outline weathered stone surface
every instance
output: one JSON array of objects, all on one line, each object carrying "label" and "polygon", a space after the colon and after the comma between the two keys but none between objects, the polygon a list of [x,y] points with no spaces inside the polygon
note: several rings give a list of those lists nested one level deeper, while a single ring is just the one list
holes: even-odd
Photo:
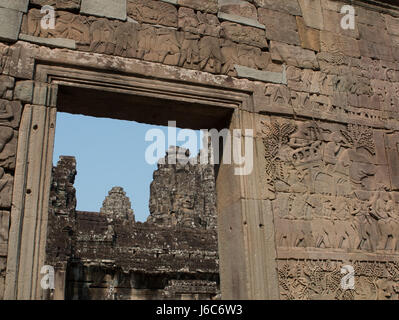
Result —
[{"label": "weathered stone surface", "polygon": [[271,46],[272,60],[280,61],[286,63],[287,65],[291,65],[304,68],[317,69],[319,66],[314,52],[309,50],[303,49],[300,47],[277,42],[271,40]]},{"label": "weathered stone surface", "polygon": [[[74,42],[61,39],[68,39],[73,40],[77,43],[75,44],[86,45],[90,44],[90,38],[94,38],[95,34],[90,36],[90,27],[93,26],[99,28],[99,23],[95,21],[90,25],[87,17],[73,14],[68,12],[62,11],[58,13],[57,21],[55,29],[45,29],[41,28],[41,21],[42,15],[38,9],[30,9],[28,15],[24,17],[21,29],[22,37],[26,37],[30,41],[35,41],[37,42],[42,41],[43,44],[50,45],[60,45],[75,48]],[[103,31],[103,41],[105,41],[109,35],[109,31],[105,27],[104,30],[97,29],[97,33]],[[50,43],[46,43],[46,39],[39,39],[27,37],[27,34],[34,37],[58,39],[57,40],[47,41]]]},{"label": "weathered stone surface", "polygon": [[293,15],[298,16],[302,15],[301,9],[298,3],[298,0],[282,0],[278,1],[272,0],[254,0],[254,2],[257,6],[275,11],[279,11],[285,13],[287,13]]},{"label": "weathered stone surface", "polygon": [[224,13],[225,12],[220,12],[218,13],[218,17],[220,20],[224,20],[234,22],[241,24],[258,28],[263,29],[265,29],[265,25],[261,24],[256,20],[240,16],[232,14]]},{"label": "weathered stone surface", "polygon": [[8,242],[8,238],[10,222],[10,212],[6,211],[0,211],[0,256],[7,256]]},{"label": "weathered stone surface", "polygon": [[27,103],[31,103],[33,98],[33,94],[34,82],[35,81],[29,80],[25,81],[18,81],[15,86],[14,95],[13,99]]},{"label": "weathered stone surface", "polygon": [[15,79],[12,77],[1,75],[0,76],[0,98],[9,99],[10,95],[12,95],[12,91],[14,87]]},{"label": "weathered stone surface", "polygon": [[324,29],[324,22],[322,10],[320,0],[298,0],[303,16],[304,19],[307,26],[315,29],[322,30]]},{"label": "weathered stone surface", "polygon": [[6,266],[7,268],[6,257],[0,257],[0,300],[3,300],[5,288]]},{"label": "weathered stone surface", "polygon": [[235,68],[237,71],[237,76],[239,77],[262,81],[266,82],[282,84],[286,84],[287,82],[285,71],[282,73],[263,71],[261,71],[254,69],[242,66],[236,65]]},{"label": "weathered stone surface", "polygon": [[320,36],[321,47],[321,51],[323,51],[336,54],[340,54],[352,57],[360,57],[361,53],[359,47],[359,41],[354,39],[329,32],[325,31],[321,31]]},{"label": "weathered stone surface", "polygon": [[0,8],[0,24],[2,27],[0,30],[0,40],[9,41],[17,41],[22,19],[22,12],[11,9],[4,8]]},{"label": "weathered stone surface", "polygon": [[370,10],[364,7],[360,6],[355,6],[356,18],[356,22],[362,24],[373,26],[380,28],[383,31],[386,27],[383,15],[379,12],[378,11]]},{"label": "weathered stone surface", "polygon": [[324,31],[328,31],[337,34],[349,37],[358,39],[359,37],[359,32],[358,25],[360,24],[355,23],[355,28],[354,30],[350,29],[346,30],[341,27],[341,21],[344,15],[339,12],[334,11],[330,10],[323,10]]},{"label": "weathered stone surface", "polygon": [[215,14],[218,12],[218,1],[216,0],[178,0],[178,5],[188,7],[193,9],[202,11]]},{"label": "weathered stone surface", "polygon": [[18,39],[25,41],[47,46],[57,48],[61,48],[76,49],[76,44],[75,40],[68,39],[54,38],[49,38],[51,39],[46,38],[36,37],[29,35],[24,34],[20,34]]},{"label": "weathered stone surface", "polygon": [[297,23],[299,36],[301,43],[302,48],[316,51],[320,51],[320,32],[319,30],[307,27],[302,17],[296,16]]},{"label": "weathered stone surface", "polygon": [[[228,276],[228,295],[239,297],[274,297],[304,299],[325,299],[398,298],[397,282],[398,277],[397,253],[399,249],[398,218],[399,198],[397,172],[398,152],[399,58],[397,22],[382,5],[364,3],[356,9],[356,27],[361,32],[339,30],[340,9],[344,2],[321,0],[322,20],[314,0],[302,1],[304,19],[297,1],[219,1],[236,20],[220,22],[214,9],[207,12],[204,4],[215,1],[179,1],[187,5],[173,6],[173,15],[159,15],[160,4],[175,5],[178,1],[142,2],[142,10],[128,22],[77,13],[78,1],[42,1],[59,9],[62,2],[67,10],[57,10],[56,30],[43,30],[40,26],[39,0],[34,0],[35,7],[24,18],[23,34],[44,39],[64,38],[76,41],[77,50],[51,49],[48,44],[36,45],[22,41],[8,45],[0,42],[0,160],[2,188],[0,198],[5,212],[9,212],[17,142],[22,149],[25,139],[17,140],[22,102],[31,102],[30,83],[20,79],[41,79],[35,85],[34,102],[59,107],[46,99],[51,87],[45,80],[55,79],[47,70],[67,78],[73,65],[72,77],[82,76],[85,83],[100,82],[107,77],[106,88],[114,90],[115,78],[119,89],[149,83],[143,92],[155,99],[154,88],[162,87],[162,94],[183,88],[178,94],[202,104],[202,97],[214,89],[213,103],[238,107],[232,116],[231,127],[256,127],[255,165],[260,186],[246,176],[218,185],[220,191],[229,190],[228,196],[218,199],[222,204],[231,202],[236,194],[248,197],[222,209],[220,230],[224,238],[221,247],[234,242],[229,254],[235,258],[223,262],[233,271]],[[196,212],[204,213],[203,202],[215,193],[203,191],[200,178],[191,179],[190,173],[201,171],[189,166],[189,178],[185,180],[186,167],[171,168],[172,176],[182,176],[182,181],[166,181],[168,174],[163,172],[163,193],[158,213],[177,226],[131,223],[108,222],[106,214],[79,212],[74,209],[73,164],[54,170],[56,178],[52,181],[48,239],[48,263],[55,263],[57,272],[68,276],[65,294],[68,298],[129,299],[149,297],[143,288],[152,287],[150,298],[215,298],[219,282],[216,232],[200,224],[210,216],[195,217]],[[349,261],[355,268],[357,290],[341,292],[339,284],[340,268]],[[264,10],[275,11],[270,16],[270,29],[279,40],[272,40],[268,51],[266,27],[257,20],[253,4]],[[63,108],[68,99],[83,99],[86,95],[69,95],[65,87],[60,88]],[[287,65],[287,85],[264,83],[281,77],[283,65]],[[5,275],[5,250],[0,255],[0,297]],[[200,191],[200,200],[185,186],[193,180]],[[33,178],[15,173],[19,186]],[[283,14],[296,21],[284,27]],[[177,7],[179,18],[172,23],[164,22],[176,14]],[[292,36],[298,30],[300,42],[294,42]],[[168,88],[162,85],[164,78],[172,85]],[[43,204],[32,201],[31,205],[38,208]],[[217,179],[225,174],[221,166]],[[12,211],[24,207],[16,203]],[[226,278],[226,266],[220,274]],[[196,108],[197,102],[186,106]],[[91,112],[89,103],[84,111]],[[32,177],[40,178],[37,170]],[[260,118],[267,124],[257,123]]]},{"label": "weathered stone surface", "polygon": [[224,37],[227,39],[240,43],[258,47],[261,48],[267,48],[268,46],[266,35],[264,30],[247,26],[243,26],[239,24],[230,22],[223,22],[221,25]]},{"label": "weathered stone surface", "polygon": [[338,12],[340,12],[343,5],[343,3],[337,1],[331,0],[321,0],[321,5],[323,9]]},{"label": "weathered stone surface", "polygon": [[[262,8],[258,9],[259,15],[259,21],[266,26],[266,34],[268,39],[283,42],[290,44],[300,45],[299,35],[298,35],[296,22],[295,17],[288,14],[283,13]],[[284,21],[284,23],[280,22]]]},{"label": "weathered stone surface", "polygon": [[174,27],[177,27],[178,21],[177,9],[174,5],[153,0],[128,0],[127,7],[127,13],[128,17],[132,18],[137,21],[147,23],[156,24]]},{"label": "weathered stone surface", "polygon": [[23,12],[27,12],[28,7],[29,3],[29,0],[0,0],[0,7],[5,8],[13,9],[19,11]]},{"label": "weathered stone surface", "polygon": [[376,44],[376,43],[363,40],[359,40],[359,46],[360,54],[363,56],[388,61],[392,61],[394,60],[393,55],[393,49],[390,45],[380,44]]},{"label": "weathered stone surface", "polygon": [[386,30],[382,29],[377,26],[371,26],[363,24],[358,24],[360,39],[366,41],[375,43],[377,45],[390,45],[390,38]]},{"label": "weathered stone surface", "polygon": [[35,4],[40,6],[49,5],[54,7],[58,9],[79,9],[81,0],[30,0],[30,3]]},{"label": "weathered stone surface", "polygon": [[264,70],[269,70],[269,66],[272,67],[271,61],[271,57],[270,53],[266,52],[262,52],[260,48],[258,48],[246,45],[236,45],[230,41],[227,41],[222,44],[221,53],[224,62],[220,73],[224,74],[233,76],[236,75],[235,70],[235,65],[239,65],[244,66],[255,69]]},{"label": "weathered stone surface", "polygon": [[[5,209],[10,209],[11,207],[11,202],[13,182],[13,177],[9,174],[4,172],[4,171],[3,167],[0,167],[0,208]],[[5,128],[1,127],[0,130],[0,135],[1,135]],[[2,137],[0,136],[0,149],[1,147],[1,141]]]},{"label": "weathered stone surface", "polygon": [[109,192],[108,196],[104,200],[102,207],[99,212],[105,214],[109,223],[113,222],[115,220],[120,220],[129,222],[134,224],[135,219],[133,211],[131,207],[130,199],[126,195],[125,191],[120,187],[113,187]]},{"label": "weathered stone surface", "polygon": [[227,4],[220,6],[219,7],[220,12],[222,12],[233,15],[245,17],[250,19],[257,20],[258,18],[257,10],[255,6],[254,5],[247,2],[242,1],[237,4]]},{"label": "weathered stone surface", "polygon": [[84,14],[117,19],[125,21],[127,19],[127,15],[126,0],[81,0],[81,7],[80,12]]}]

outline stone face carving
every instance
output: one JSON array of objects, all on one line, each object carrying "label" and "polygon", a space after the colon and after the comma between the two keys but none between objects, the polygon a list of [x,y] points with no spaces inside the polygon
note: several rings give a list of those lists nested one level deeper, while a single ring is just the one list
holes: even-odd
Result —
[{"label": "stone face carving", "polygon": [[52,181],[50,193],[50,213],[53,213],[55,215],[73,215],[76,205],[76,191],[73,185],[75,180],[75,177],[77,173],[76,168],[76,161],[74,157],[62,156],[59,161],[56,167],[53,168],[52,173]]},{"label": "stone face carving", "polygon": [[313,51],[307,50],[300,47],[274,41],[271,41],[271,47],[272,59],[274,60],[283,62],[287,64],[303,68],[312,69],[316,69],[319,67],[318,62],[315,55]]},{"label": "stone face carving", "polygon": [[106,214],[108,223],[114,220],[125,220],[131,222],[129,223],[134,223],[135,219],[133,211],[131,208],[131,204],[130,201],[122,187],[113,187],[109,192],[108,196],[104,200],[102,208],[100,209],[100,213]]},{"label": "stone face carving", "polygon": [[[270,10],[263,8],[258,9],[259,15],[259,21],[266,26],[266,34],[268,39],[281,42],[288,44],[295,45],[300,45],[299,35],[297,31],[297,26],[295,17],[291,15],[284,13]],[[281,23],[282,20],[285,23]]]},{"label": "stone face carving", "polygon": [[178,5],[191,8],[197,10],[204,11],[202,12],[212,13],[214,14],[218,12],[218,0],[178,0]]},{"label": "stone face carving", "polygon": [[[170,148],[166,157],[158,165],[158,170],[154,172],[154,179],[151,185],[150,192],[150,215],[148,222],[166,226],[176,226],[191,227],[214,230],[216,227],[216,207],[215,180],[214,169],[212,165],[194,165],[189,162],[190,157],[189,150],[177,147],[178,148]],[[177,164],[169,164],[169,154],[188,163],[184,165],[177,160]]]}]

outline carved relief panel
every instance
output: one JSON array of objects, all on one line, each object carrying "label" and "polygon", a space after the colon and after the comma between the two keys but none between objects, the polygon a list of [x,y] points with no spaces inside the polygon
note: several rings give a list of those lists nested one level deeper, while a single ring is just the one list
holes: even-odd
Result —
[{"label": "carved relief panel", "polygon": [[[265,183],[269,192],[268,196],[272,201],[278,258],[301,258],[303,266],[294,272],[287,265],[280,264],[280,279],[286,279],[279,285],[285,298],[301,299],[326,298],[372,298],[372,295],[385,295],[377,290],[381,287],[387,286],[392,289],[389,293],[392,297],[397,297],[397,291],[392,291],[397,285],[397,274],[392,278],[380,275],[372,281],[365,274],[363,278],[355,271],[370,293],[340,292],[337,288],[330,290],[314,284],[311,277],[324,277],[324,285],[335,277],[342,278],[339,267],[325,270],[315,262],[308,262],[310,252],[327,262],[337,253],[342,257],[349,255],[351,261],[359,260],[366,253],[369,259],[377,261],[382,254],[388,262],[378,266],[383,269],[392,261],[392,265],[397,266],[399,247],[399,194],[395,185],[399,163],[399,136],[395,133],[360,125],[331,123],[310,120],[300,121],[265,117],[261,122],[262,133],[265,155]],[[316,275],[312,270],[314,263],[316,267],[321,273]]]}]

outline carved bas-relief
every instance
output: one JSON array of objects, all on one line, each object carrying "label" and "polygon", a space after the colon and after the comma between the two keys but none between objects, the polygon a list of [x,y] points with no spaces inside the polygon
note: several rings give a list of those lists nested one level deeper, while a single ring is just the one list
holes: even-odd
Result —
[{"label": "carved bas-relief", "polygon": [[[390,166],[385,156],[387,144],[376,145],[375,138],[384,137],[384,133],[365,126],[357,125],[342,125],[312,121],[293,121],[270,118],[261,122],[265,152],[265,171],[268,178],[266,182],[274,193],[271,197],[275,224],[277,250],[281,257],[302,257],[303,261],[280,262],[279,269],[280,287],[284,299],[381,299],[385,298],[397,299],[398,264],[396,255],[392,255],[393,262],[375,263],[381,270],[379,275],[364,275],[355,268],[356,280],[358,284],[355,291],[342,290],[339,282],[342,276],[339,268],[348,263],[330,261],[329,256],[335,253],[357,255],[368,254],[371,261],[378,259],[379,255],[397,254],[399,250],[399,196],[392,188],[386,171]],[[310,250],[323,260],[315,260],[308,255]],[[360,271],[364,262],[352,262]],[[387,276],[392,267],[396,274]]]},{"label": "carved bas-relief", "polygon": [[281,295],[283,299],[296,300],[315,299],[362,300],[366,299],[377,300],[399,300],[399,266],[398,262],[384,262],[350,261],[355,271],[354,282],[355,284],[354,289],[342,289],[342,281],[343,275],[340,270],[344,264],[343,261],[335,260],[301,260],[290,259],[279,261],[279,281],[281,289]]}]

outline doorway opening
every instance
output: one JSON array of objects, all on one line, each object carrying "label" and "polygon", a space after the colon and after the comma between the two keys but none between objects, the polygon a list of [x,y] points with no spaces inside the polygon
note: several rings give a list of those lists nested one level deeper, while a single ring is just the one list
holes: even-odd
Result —
[{"label": "doorway opening", "polygon": [[[213,299],[219,296],[219,276],[216,211],[216,179],[217,171],[211,163],[205,165],[189,161],[196,158],[202,142],[198,129],[221,129],[227,127],[231,116],[231,110],[164,100],[96,90],[60,86],[58,91],[56,140],[53,161],[59,160],[53,169],[50,197],[49,219],[46,258],[48,264],[57,266],[57,272],[64,275],[63,290],[60,295],[67,299],[188,299]],[[144,138],[150,129],[168,133],[165,126],[171,122],[177,123],[178,130],[189,129],[197,131],[197,144],[189,148],[164,144],[163,157],[158,157],[156,164],[146,166],[148,142]],[[94,209],[99,203],[97,194],[108,192],[98,211]],[[184,164],[170,162],[172,152],[175,159],[188,158]],[[141,209],[134,208],[135,194],[140,197]],[[141,164],[128,163],[134,158],[141,160]],[[147,197],[149,205],[147,213],[143,210]],[[144,176],[144,180],[135,179],[135,174]],[[152,169],[151,186],[148,173]]]}]

